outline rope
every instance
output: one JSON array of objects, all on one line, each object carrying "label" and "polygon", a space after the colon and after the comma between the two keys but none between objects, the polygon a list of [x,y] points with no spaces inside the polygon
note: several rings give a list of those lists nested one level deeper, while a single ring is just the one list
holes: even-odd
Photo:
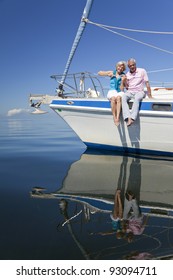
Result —
[{"label": "rope", "polygon": [[134,32],[145,33],[154,34],[169,35],[173,35],[173,32],[171,31],[155,31],[147,30],[131,29],[125,28],[113,26],[103,25],[104,24],[95,23],[89,20],[85,21],[88,23],[90,23],[96,25],[102,26],[103,27],[115,29],[127,31]]},{"label": "rope", "polygon": [[66,223],[70,223],[68,222],[73,219],[82,213],[82,211],[81,209],[78,213],[67,220],[62,224],[62,228]]},{"label": "rope", "polygon": [[163,69],[157,70],[147,71],[147,73],[153,73],[160,72],[169,71],[173,70],[173,68],[166,68],[168,69]]},{"label": "rope", "polygon": [[166,53],[173,54],[173,52],[168,50],[163,49],[153,45],[149,44],[133,38],[120,33],[112,30],[105,26],[101,24],[95,23],[88,20],[87,23],[90,23],[99,27],[115,34],[121,36],[125,38],[136,42],[147,46],[158,50]]}]

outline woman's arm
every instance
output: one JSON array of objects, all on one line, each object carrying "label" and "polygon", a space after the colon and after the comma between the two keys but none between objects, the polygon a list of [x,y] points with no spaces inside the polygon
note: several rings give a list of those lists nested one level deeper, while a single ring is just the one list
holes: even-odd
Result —
[{"label": "woman's arm", "polygon": [[99,70],[98,75],[103,76],[107,76],[112,77],[113,75],[113,71],[100,71]]}]

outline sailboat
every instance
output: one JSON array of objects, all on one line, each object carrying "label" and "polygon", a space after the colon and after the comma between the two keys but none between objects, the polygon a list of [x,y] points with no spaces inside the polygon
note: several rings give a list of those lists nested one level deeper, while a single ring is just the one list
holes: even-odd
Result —
[{"label": "sailboat", "polygon": [[[87,147],[94,148],[120,151],[125,153],[146,154],[159,154],[173,156],[173,142],[172,138],[173,132],[173,88],[163,87],[152,87],[152,93],[153,99],[144,98],[140,105],[139,117],[132,126],[127,127],[121,116],[120,124],[117,128],[113,121],[110,103],[106,97],[106,90],[98,76],[88,72],[84,72],[69,74],[69,70],[72,60],[85,28],[89,20],[88,18],[93,4],[93,0],[87,0],[82,16],[81,21],[68,58],[63,75],[54,75],[50,76],[59,83],[56,96],[42,95],[30,95],[30,100],[38,102],[42,104],[48,104],[70,127]],[[129,106],[132,106],[133,101],[129,101]]]}]

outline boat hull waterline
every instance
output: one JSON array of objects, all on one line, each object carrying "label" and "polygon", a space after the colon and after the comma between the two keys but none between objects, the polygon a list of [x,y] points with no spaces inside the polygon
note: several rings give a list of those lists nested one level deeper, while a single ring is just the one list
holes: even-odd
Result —
[{"label": "boat hull waterline", "polygon": [[170,100],[154,100],[146,99],[141,102],[140,110],[138,119],[128,128],[121,116],[120,124],[117,128],[114,123],[109,101],[105,98],[101,99],[70,99],[53,99],[50,106],[71,128],[83,142],[88,147],[119,151],[128,153],[145,154],[160,154],[173,156],[173,102]]}]

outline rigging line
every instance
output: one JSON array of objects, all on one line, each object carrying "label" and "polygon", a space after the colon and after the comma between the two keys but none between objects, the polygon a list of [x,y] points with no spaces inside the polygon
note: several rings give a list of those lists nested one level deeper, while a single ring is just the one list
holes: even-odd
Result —
[{"label": "rigging line", "polygon": [[133,29],[125,28],[114,26],[110,26],[106,25],[93,22],[89,20],[87,20],[87,24],[88,23],[95,25],[98,25],[104,27],[115,29],[127,31],[133,32],[146,33],[154,34],[167,35],[173,35],[173,32],[171,31],[157,31],[145,30]]},{"label": "rigging line", "polygon": [[[166,84],[173,83],[173,81],[166,81],[168,82],[157,80],[150,80],[150,82],[157,83],[165,83]],[[147,71],[147,73],[148,73],[148,72]]]},{"label": "rigging line", "polygon": [[173,68],[169,68],[165,69],[155,70],[147,71],[147,73],[153,73],[160,72],[169,71],[173,70]]},{"label": "rigging line", "polygon": [[[165,85],[163,86],[173,85],[173,81],[171,82],[157,81],[150,80],[150,84],[157,84],[157,88],[158,87],[160,83],[161,86]],[[155,85],[155,87],[156,87],[156,86]]]},{"label": "rigging line", "polygon": [[[154,73],[168,71],[172,71],[173,69],[173,68],[163,68],[165,69],[151,70],[147,71],[147,73]],[[102,76],[103,79],[111,79],[108,77]],[[99,75],[97,73],[93,73],[95,75]]]},{"label": "rigging line", "polygon": [[67,220],[61,225],[62,227],[67,223],[68,223],[73,219],[82,213],[82,211],[81,209],[78,213]]},{"label": "rigging line", "polygon": [[[116,246],[116,245],[114,246],[110,246],[106,248],[100,249],[102,250],[97,250],[95,253],[97,257],[103,253],[101,252],[103,252],[110,249],[115,249],[125,247],[129,245],[128,241],[127,243],[124,243]],[[152,236],[148,235],[143,233],[142,236],[139,237],[132,242],[134,243],[138,243],[136,242],[143,240],[141,239],[145,239],[149,237],[150,238],[152,238]],[[155,240],[158,241],[158,242],[160,246],[160,241],[158,240],[159,239],[154,237]]]},{"label": "rigging line", "polygon": [[[114,254],[115,254],[115,248],[116,249],[122,248],[121,249],[121,253],[126,254],[124,253],[128,251],[122,251],[123,247],[125,247],[129,245],[129,243],[123,243],[123,244],[116,246],[111,246],[100,250],[95,252],[96,256],[95,257],[97,260],[99,257],[100,256],[104,257],[105,256],[110,256]],[[142,235],[142,236],[137,239],[133,241],[133,243],[137,243],[139,240],[139,242],[143,239],[147,239],[147,238],[155,240],[157,242],[156,247],[155,246],[152,250],[150,245],[149,249],[147,245],[147,248],[145,248],[146,251],[151,252],[156,250],[161,247],[162,244],[160,240],[156,237],[152,237],[151,235],[143,234]],[[114,250],[113,252],[108,251],[110,250]],[[118,255],[120,251],[118,249]],[[127,250],[126,248],[125,250]]]},{"label": "rigging line", "polygon": [[136,42],[147,46],[158,50],[164,52],[171,54],[173,54],[173,52],[166,50],[150,44],[146,43],[136,39],[130,37],[122,34],[118,32],[111,30],[108,28],[101,26],[103,25],[95,24],[97,26],[113,33],[123,37],[125,38]]}]

